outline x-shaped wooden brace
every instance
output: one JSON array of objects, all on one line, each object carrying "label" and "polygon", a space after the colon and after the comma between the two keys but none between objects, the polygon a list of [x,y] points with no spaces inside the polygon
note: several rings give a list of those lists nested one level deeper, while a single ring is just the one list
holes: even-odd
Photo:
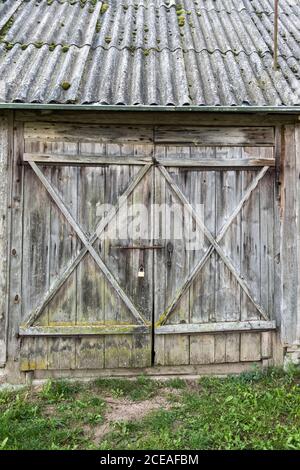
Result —
[{"label": "x-shaped wooden brace", "polygon": [[184,205],[211,244],[209,248],[194,268],[177,294],[157,323],[158,327],[166,323],[168,318],[178,303],[180,299],[190,286],[214,250],[218,253],[220,257],[233,275],[243,290],[265,320],[268,320],[268,315],[264,309],[253,297],[250,290],[245,281],[239,274],[233,265],[231,261],[223,251],[219,244],[227,230],[255,189],[260,181],[269,169],[269,166],[264,166],[249,186],[246,191],[240,202],[220,231],[215,239],[212,235],[180,189],[176,184],[164,166],[160,165],[159,166],[160,171],[170,186],[173,191]]},{"label": "x-shaped wooden brace", "polygon": [[41,303],[37,308],[29,317],[24,326],[28,327],[32,326],[39,316],[71,274],[83,258],[87,252],[89,252],[103,273],[106,279],[111,285],[129,309],[139,324],[144,325],[148,325],[147,321],[145,320],[128,297],[93,247],[94,243],[124,204],[129,196],[133,191],[152,166],[152,163],[143,166],[138,173],[136,177],[131,183],[119,199],[116,206],[110,210],[108,214],[99,222],[93,235],[88,239],[83,231],[73,217],[56,191],[49,182],[37,165],[33,162],[29,162],[30,166],[62,213],[84,245],[80,252],[63,273],[56,283],[50,289]]}]

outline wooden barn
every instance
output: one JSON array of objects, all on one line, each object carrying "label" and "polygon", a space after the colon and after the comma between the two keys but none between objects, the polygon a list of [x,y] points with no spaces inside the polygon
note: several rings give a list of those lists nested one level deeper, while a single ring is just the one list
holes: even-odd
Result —
[{"label": "wooden barn", "polygon": [[[237,373],[251,368],[300,362],[300,1],[279,1],[278,41],[274,41],[274,0],[102,0],[7,0],[0,2],[0,363],[2,380],[14,382],[52,377],[76,377],[154,375],[188,375]],[[138,227],[131,223],[132,207],[140,205],[148,210]],[[192,248],[184,234],[190,218],[193,232],[203,243]],[[127,237],[112,229],[121,212]],[[172,220],[163,216],[173,203],[179,208]],[[170,228],[175,220],[184,235],[176,238]],[[163,208],[159,220],[154,215],[153,207]]]}]

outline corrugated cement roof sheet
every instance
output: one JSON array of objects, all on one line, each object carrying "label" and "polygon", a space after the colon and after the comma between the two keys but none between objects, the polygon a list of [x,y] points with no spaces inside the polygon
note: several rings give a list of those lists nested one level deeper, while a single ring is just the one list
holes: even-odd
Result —
[{"label": "corrugated cement roof sheet", "polygon": [[284,0],[280,1],[278,70],[273,70],[273,48],[274,0],[104,0],[1,0],[0,5],[0,102],[101,104],[105,105],[214,106],[300,106],[300,0]]}]

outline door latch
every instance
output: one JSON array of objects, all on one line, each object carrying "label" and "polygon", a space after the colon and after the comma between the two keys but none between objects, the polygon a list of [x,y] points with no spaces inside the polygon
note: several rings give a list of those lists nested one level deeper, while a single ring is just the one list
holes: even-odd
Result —
[{"label": "door latch", "polygon": [[167,245],[167,266],[170,267],[171,267],[172,263],[172,256],[174,249],[173,244],[170,242],[168,242]]}]

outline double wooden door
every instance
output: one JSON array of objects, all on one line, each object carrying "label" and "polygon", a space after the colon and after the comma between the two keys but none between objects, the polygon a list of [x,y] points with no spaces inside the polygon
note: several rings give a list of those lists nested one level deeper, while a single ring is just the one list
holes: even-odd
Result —
[{"label": "double wooden door", "polygon": [[[24,336],[25,368],[30,367],[30,360],[36,364],[47,343],[47,368],[63,368],[73,355],[73,367],[90,368],[146,367],[153,364],[164,365],[197,364],[203,362],[203,355],[212,356],[218,333],[255,330],[266,330],[274,328],[272,316],[274,293],[274,193],[273,160],[263,152],[254,159],[246,157],[244,161],[225,159],[187,161],[181,158],[175,161],[159,155],[149,163],[96,165],[94,161],[79,165],[69,157],[68,165],[45,165],[37,156],[23,155],[28,164],[25,169],[23,268],[23,282],[26,286],[22,300],[24,317],[19,333]],[[37,354],[37,342],[42,350]]]}]

